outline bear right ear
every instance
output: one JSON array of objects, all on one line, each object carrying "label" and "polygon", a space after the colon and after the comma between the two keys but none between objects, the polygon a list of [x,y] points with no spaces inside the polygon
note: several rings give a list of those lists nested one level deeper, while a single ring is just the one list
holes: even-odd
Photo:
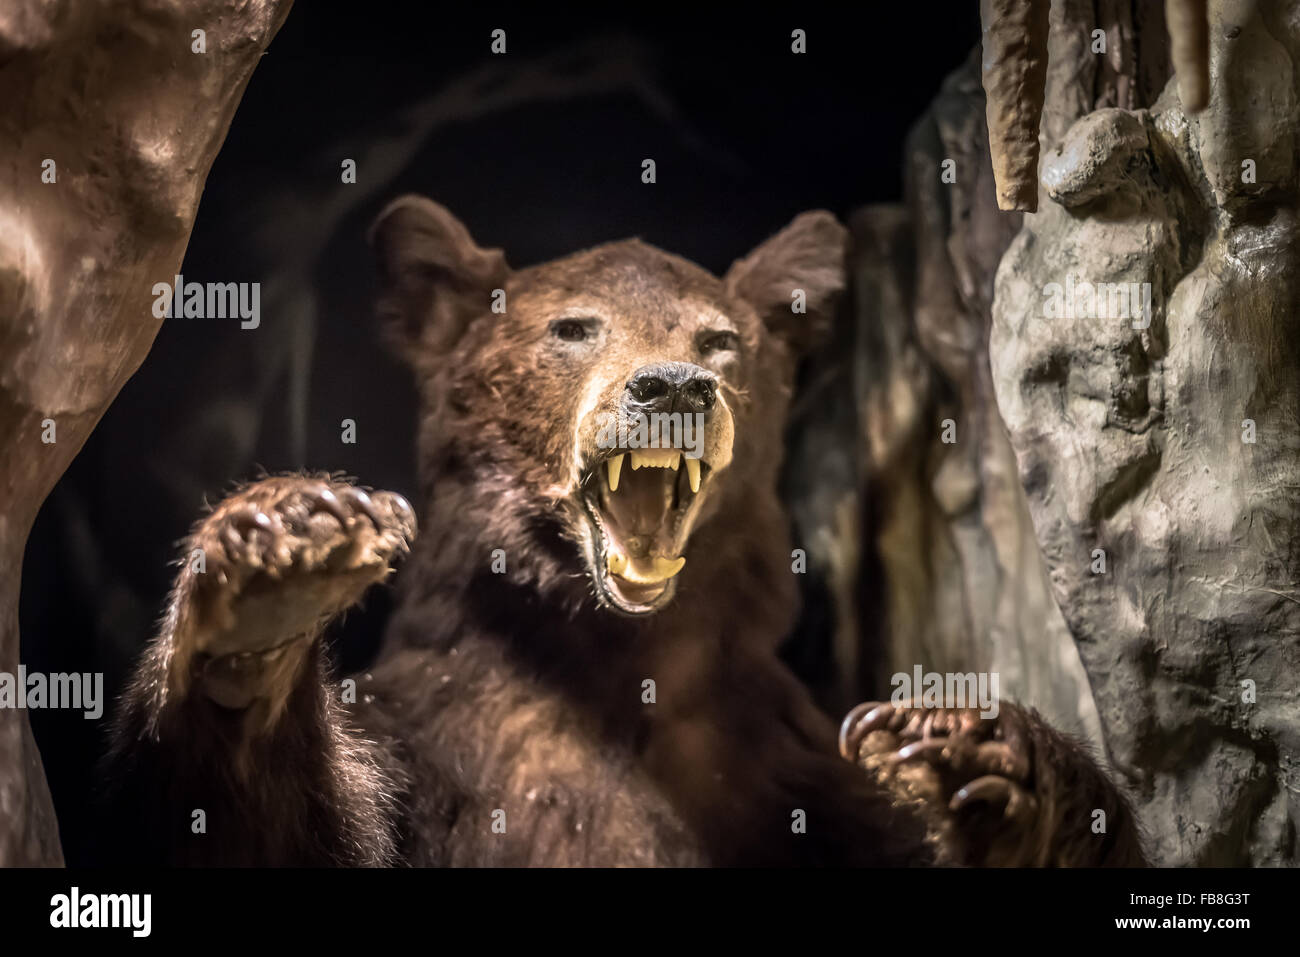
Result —
[{"label": "bear right ear", "polygon": [[791,346],[796,356],[804,354],[822,341],[831,327],[834,310],[846,284],[846,254],[849,233],[830,212],[819,210],[802,213],[783,229],[733,265],[723,279],[728,292],[750,303],[772,332]]},{"label": "bear right ear", "polygon": [[390,336],[402,351],[444,353],[453,347],[471,320],[489,310],[493,289],[503,288],[510,271],[502,251],[477,247],[465,226],[443,207],[422,196],[410,195],[395,199],[378,215],[367,236],[376,254],[381,284],[376,310]]}]

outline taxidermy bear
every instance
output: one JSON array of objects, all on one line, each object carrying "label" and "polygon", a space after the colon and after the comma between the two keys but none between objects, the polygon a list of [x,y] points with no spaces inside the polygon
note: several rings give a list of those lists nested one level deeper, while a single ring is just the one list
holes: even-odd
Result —
[{"label": "taxidermy bear", "polygon": [[[460,222],[431,200],[406,196],[387,207],[371,231],[382,280],[377,312],[418,379],[420,401],[418,501],[310,474],[267,478],[233,493],[194,527],[160,632],[143,657],[118,715],[106,774],[114,858],[190,864],[677,865],[1141,864],[1136,825],[1122,798],[1083,749],[1028,711],[1004,702],[994,719],[966,710],[876,705],[856,708],[839,733],[775,654],[798,612],[787,519],[776,490],[795,363],[825,327],[845,281],[846,232],[828,212],[805,213],[718,278],[690,262],[632,239],[513,271],[500,251],[478,247]],[[406,555],[383,653],[368,672],[342,681],[331,675],[320,633]],[[658,442],[610,425],[652,419],[670,426]]]}]

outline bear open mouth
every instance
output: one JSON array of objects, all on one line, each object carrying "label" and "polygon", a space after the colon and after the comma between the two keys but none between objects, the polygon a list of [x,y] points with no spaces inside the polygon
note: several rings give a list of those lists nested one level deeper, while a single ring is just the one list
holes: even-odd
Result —
[{"label": "bear open mouth", "polygon": [[579,494],[596,531],[593,576],[600,598],[619,611],[633,616],[651,613],[669,602],[675,589],[675,577],[685,566],[684,549],[713,469],[706,462],[676,448],[618,450],[596,462],[584,473]]}]

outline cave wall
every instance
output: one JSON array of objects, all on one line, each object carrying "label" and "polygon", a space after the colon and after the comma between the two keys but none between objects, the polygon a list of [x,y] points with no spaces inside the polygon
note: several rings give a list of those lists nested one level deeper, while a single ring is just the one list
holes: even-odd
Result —
[{"label": "cave wall", "polygon": [[1002,696],[1038,707],[1053,723],[1101,749],[1101,732],[1086,675],[1047,579],[1008,436],[998,411],[987,352],[995,269],[1021,225],[1021,215],[999,211],[995,195],[978,51],[946,80],[936,100],[910,133],[905,150],[906,204],[868,207],[853,216],[857,408],[865,525],[875,563],[862,565],[860,593],[872,593],[883,615],[862,617],[869,696],[888,696],[890,675],[920,666],[930,672],[996,671]]},{"label": "cave wall", "polygon": [[[1164,864],[1294,864],[1297,859],[1300,625],[1295,511],[1300,477],[1297,389],[1297,46],[1300,4],[1231,2],[1162,4],[1097,0],[1056,1],[1040,26],[1028,1],[984,4],[984,54],[953,74],[908,140],[906,204],[863,208],[854,218],[856,404],[861,442],[859,500],[867,542],[857,562],[858,646],[842,656],[876,698],[888,694],[888,675],[919,664],[937,671],[999,670],[1004,696],[1033,705],[1058,724],[1091,741],[1135,799],[1154,860]],[[1137,289],[1135,318],[1111,291]],[[1090,306],[1083,283],[1106,290],[1104,307]],[[957,426],[955,443],[939,439],[945,419]]]},{"label": "cave wall", "polygon": [[[38,510],[120,389],[144,358],[162,321],[152,312],[154,282],[167,281],[179,270],[207,173],[255,65],[290,8],[278,0],[196,0],[168,5],[15,1],[0,12],[0,273],[0,433],[6,445],[0,463],[0,671],[15,675],[19,659],[18,608],[24,547]],[[26,710],[0,708],[0,865],[58,865],[64,861],[52,802]]]},{"label": "cave wall", "polygon": [[[997,401],[1009,433],[1051,585],[1088,674],[1111,763],[1133,790],[1155,859],[1164,864],[1295,864],[1297,860],[1300,634],[1296,503],[1300,492],[1300,418],[1297,405],[1297,154],[1300,10],[1294,2],[1233,2],[1209,4],[1208,104],[1200,113],[1185,109],[1179,79],[1170,77],[1148,101],[1160,70],[1152,70],[1107,103],[1088,98],[1088,69],[1098,65],[1085,42],[1091,4],[1053,4],[1051,60],[1041,132],[1037,214],[1028,215],[997,271],[989,349]],[[1150,290],[1150,309],[1128,309],[1112,290]],[[1105,289],[1105,307],[1083,290]]]}]

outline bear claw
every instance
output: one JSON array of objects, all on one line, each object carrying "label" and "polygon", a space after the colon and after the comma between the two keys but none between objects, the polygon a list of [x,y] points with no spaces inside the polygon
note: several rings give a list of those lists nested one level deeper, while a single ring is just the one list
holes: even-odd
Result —
[{"label": "bear claw", "polygon": [[854,707],[846,716],[841,725],[839,743],[841,755],[849,760],[856,761],[863,742],[872,731],[886,729],[890,718],[896,713],[892,705],[876,702],[865,702]]},{"label": "bear claw", "polygon": [[882,784],[896,791],[903,800],[921,802],[931,813],[950,816],[981,803],[1001,812],[1002,819],[1021,829],[1033,824],[1041,805],[1029,789],[1032,772],[1028,735],[1023,716],[1014,706],[1005,705],[997,718],[985,718],[973,709],[916,707],[912,702],[901,704],[866,702],[849,711],[840,728],[841,755],[873,772]]},{"label": "bear claw", "polygon": [[953,814],[977,802],[1003,806],[1003,817],[1027,823],[1032,820],[1038,809],[1038,801],[1022,788],[1004,777],[997,775],[985,775],[970,782],[956,791],[948,804]]}]

